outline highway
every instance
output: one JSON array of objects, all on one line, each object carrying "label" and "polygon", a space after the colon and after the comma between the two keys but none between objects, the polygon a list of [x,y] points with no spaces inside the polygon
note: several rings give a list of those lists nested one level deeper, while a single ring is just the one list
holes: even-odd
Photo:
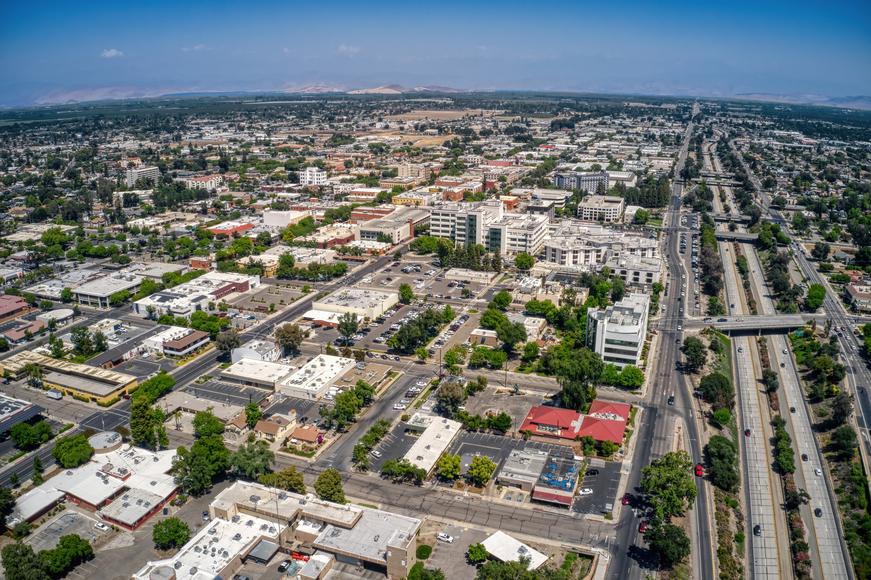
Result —
[{"label": "highway", "polygon": [[[680,318],[665,319],[659,333],[657,350],[651,358],[656,360],[654,378],[650,381],[640,424],[636,433],[639,443],[636,447],[628,478],[627,491],[634,494],[640,481],[641,469],[657,458],[671,450],[678,421],[683,424],[691,447],[689,451],[694,460],[701,461],[702,445],[691,393],[684,376],[676,368],[680,359],[679,344],[682,333],[678,330]],[[697,498],[689,515],[693,528],[690,535],[693,541],[692,561],[689,566],[695,578],[706,579],[716,577],[714,549],[716,544],[711,531],[710,493],[708,485],[702,478],[696,478]],[[628,508],[621,511],[616,533],[616,554],[608,569],[608,577],[622,580],[649,577],[649,571],[641,566],[637,559],[638,547],[643,545],[643,535],[638,532],[639,519]],[[678,251],[678,236],[672,234],[678,230],[682,190],[682,184],[677,180],[673,183],[672,197],[663,229],[671,234],[666,238],[669,274],[673,288],[662,300],[668,312],[678,312],[680,307],[680,289],[681,274],[686,272]],[[673,174],[678,175],[686,159],[688,143],[693,130],[693,124],[689,123]],[[675,406],[669,406],[666,401],[671,394],[675,395]]]}]

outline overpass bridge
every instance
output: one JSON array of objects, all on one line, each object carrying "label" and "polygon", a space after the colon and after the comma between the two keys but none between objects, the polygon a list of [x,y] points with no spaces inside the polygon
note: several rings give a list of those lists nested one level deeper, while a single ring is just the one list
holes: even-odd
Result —
[{"label": "overpass bridge", "polygon": [[749,224],[751,220],[750,216],[743,214],[713,213],[711,218],[716,222],[723,223],[734,222],[746,224]]},{"label": "overpass bridge", "polygon": [[805,314],[755,315],[747,315],[727,317],[710,317],[702,319],[691,319],[685,321],[685,327],[690,328],[696,328],[711,327],[719,331],[732,334],[743,333],[756,333],[760,334],[765,331],[773,331],[786,332],[800,328],[812,321],[816,320],[817,324],[825,324],[827,316],[823,314],[804,313]]},{"label": "overpass bridge", "polygon": [[758,237],[756,234],[726,231],[717,231],[715,235],[717,240],[722,241],[742,242],[749,243],[755,243]]}]

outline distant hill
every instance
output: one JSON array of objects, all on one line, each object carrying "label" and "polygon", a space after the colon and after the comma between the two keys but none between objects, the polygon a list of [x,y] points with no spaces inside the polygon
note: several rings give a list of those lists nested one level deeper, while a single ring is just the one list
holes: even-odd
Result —
[{"label": "distant hill", "polygon": [[871,96],[858,96],[830,97],[818,95],[792,95],[757,93],[744,93],[735,95],[735,98],[743,100],[759,101],[788,104],[824,106],[865,110],[871,110]]},{"label": "distant hill", "polygon": [[347,91],[348,94],[361,95],[372,94],[391,95],[424,93],[461,93],[466,91],[459,89],[444,86],[432,85],[419,86],[410,88],[395,84],[392,84],[369,88],[358,89]]}]

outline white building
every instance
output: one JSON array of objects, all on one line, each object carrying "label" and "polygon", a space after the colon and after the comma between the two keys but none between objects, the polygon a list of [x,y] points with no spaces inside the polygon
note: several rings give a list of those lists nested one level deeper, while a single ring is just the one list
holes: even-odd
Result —
[{"label": "white building", "polygon": [[588,270],[598,269],[606,263],[609,258],[630,255],[648,258],[659,258],[657,240],[633,233],[617,231],[599,225],[566,220],[556,225],[544,243],[543,258],[545,262],[569,269]]},{"label": "white building", "polygon": [[141,167],[128,169],[126,172],[126,183],[127,187],[132,187],[141,179],[148,179],[152,180],[152,183],[156,185],[160,178],[160,171],[158,167],[150,166],[148,167]]},{"label": "white building", "polygon": [[348,358],[321,354],[315,357],[294,373],[279,380],[276,385],[276,391],[291,397],[309,400],[318,400],[322,398],[341,376],[354,367],[356,360]]},{"label": "white building", "polygon": [[586,221],[620,222],[625,208],[625,201],[622,197],[598,195],[589,195],[578,206],[578,217]]},{"label": "white building", "polygon": [[542,247],[547,236],[549,220],[548,215],[520,214],[505,214],[502,219],[489,225],[487,231],[487,239],[485,245],[489,251],[498,253],[502,255],[511,255],[523,252],[533,255],[537,254]]},{"label": "white building", "polygon": [[397,292],[384,292],[353,287],[339,289],[319,300],[315,300],[312,305],[312,310],[340,313],[354,313],[361,319],[365,318],[374,319],[380,316],[386,311],[399,302],[399,296]]},{"label": "white building", "polygon": [[604,309],[589,309],[587,315],[586,344],[600,355],[605,363],[613,364],[620,368],[629,365],[637,365],[641,355],[647,331],[649,296],[641,293],[631,293],[619,302]]},{"label": "white building", "polygon": [[327,172],[324,170],[314,166],[310,167],[306,167],[303,171],[299,172],[299,183],[303,186],[323,186],[327,185]]},{"label": "white building", "polygon": [[442,454],[446,451],[459,432],[462,425],[460,422],[445,418],[416,412],[409,422],[409,427],[413,429],[423,427],[423,431],[408,451],[404,457],[413,465],[424,470],[429,474]]},{"label": "white building", "polygon": [[241,346],[232,350],[231,355],[232,364],[238,362],[244,358],[256,361],[277,362],[281,355],[281,349],[275,342],[268,340],[255,339],[245,343]]},{"label": "white building", "polygon": [[223,184],[223,179],[221,175],[214,174],[216,175],[196,176],[192,176],[180,178],[177,180],[184,183],[187,188],[196,190],[197,189],[210,191],[214,191]]},{"label": "white building", "polygon": [[73,295],[79,304],[100,308],[110,308],[110,298],[117,293],[126,291],[133,293],[137,290],[143,279],[141,276],[129,274],[125,275],[114,275],[106,276],[81,284],[73,289]]},{"label": "white building", "polygon": [[133,312],[144,318],[151,316],[158,317],[164,314],[187,317],[199,310],[207,310],[210,302],[216,302],[230,294],[246,292],[259,286],[261,277],[232,273],[210,272],[188,282],[172,288],[152,294],[137,301],[133,305]]},{"label": "white building", "polygon": [[295,211],[291,210],[285,211],[267,210],[263,212],[263,225],[270,228],[285,228],[291,225],[295,225],[307,217],[311,215],[309,211]]},{"label": "white building", "polygon": [[453,203],[432,207],[430,221],[430,235],[449,239],[459,244],[468,245],[475,244],[486,245],[489,225],[502,219],[504,211],[502,202],[498,200],[489,200],[484,202],[464,203]]},{"label": "white building", "polygon": [[622,278],[627,285],[650,287],[653,284],[660,281],[662,275],[663,263],[659,257],[645,257],[629,254],[625,254],[621,256],[612,256],[606,261],[605,265],[616,275]]}]

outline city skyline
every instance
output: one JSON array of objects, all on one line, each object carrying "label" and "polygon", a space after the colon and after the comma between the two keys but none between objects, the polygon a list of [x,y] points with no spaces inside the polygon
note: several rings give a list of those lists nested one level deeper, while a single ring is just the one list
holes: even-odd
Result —
[{"label": "city skyline", "polygon": [[117,98],[151,97],[177,93],[294,91],[314,85],[336,90],[365,89],[392,83],[409,87],[434,85],[465,90],[527,90],[715,97],[788,95],[799,99],[871,95],[871,10],[860,2],[731,4],[726,9],[675,2],[650,7],[640,2],[624,2],[619,8],[558,3],[542,8],[513,2],[464,4],[441,3],[436,7],[409,7],[389,1],[366,7],[340,2],[319,6],[296,6],[262,1],[251,7],[233,3],[186,3],[180,7],[163,1],[151,4],[147,13],[129,6],[95,3],[71,9],[61,4],[15,4],[4,6],[0,35],[0,106],[21,106]]}]

